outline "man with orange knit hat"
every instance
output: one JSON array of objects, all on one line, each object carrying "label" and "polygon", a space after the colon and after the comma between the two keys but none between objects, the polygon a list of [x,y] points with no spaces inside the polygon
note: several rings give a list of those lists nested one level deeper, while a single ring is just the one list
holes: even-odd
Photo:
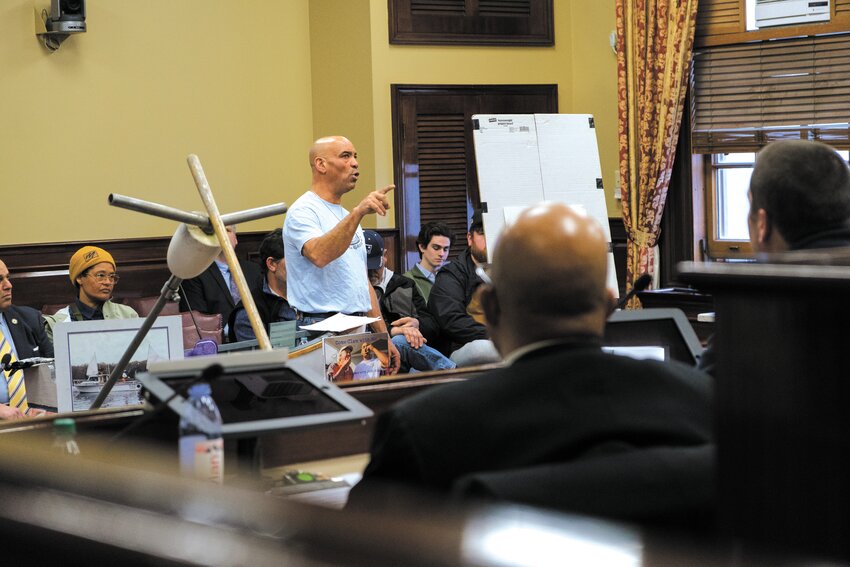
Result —
[{"label": "man with orange knit hat", "polygon": [[51,337],[54,324],[68,320],[75,321],[136,318],[138,314],[128,306],[111,302],[113,290],[119,279],[114,258],[106,251],[96,246],[84,246],[72,255],[69,265],[69,277],[78,292],[76,301],[51,316],[44,315],[48,325],[48,333]]}]

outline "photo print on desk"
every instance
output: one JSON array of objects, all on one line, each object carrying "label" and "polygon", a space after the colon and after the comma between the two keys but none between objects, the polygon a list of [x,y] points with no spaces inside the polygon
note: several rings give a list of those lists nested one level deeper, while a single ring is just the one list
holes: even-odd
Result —
[{"label": "photo print on desk", "polygon": [[328,380],[335,383],[378,378],[386,376],[389,358],[388,341],[388,333],[361,333],[331,337],[323,339],[323,356],[325,368],[325,375]]},{"label": "photo print on desk", "polygon": [[[107,381],[112,371],[144,322],[144,318],[136,318],[58,323],[54,329],[55,364],[58,412],[87,411]],[[137,373],[146,371],[148,363],[158,360],[183,359],[182,320],[180,316],[164,316],[157,319],[140,346],[133,355],[101,407],[116,407],[142,404],[142,385],[136,378]]]}]

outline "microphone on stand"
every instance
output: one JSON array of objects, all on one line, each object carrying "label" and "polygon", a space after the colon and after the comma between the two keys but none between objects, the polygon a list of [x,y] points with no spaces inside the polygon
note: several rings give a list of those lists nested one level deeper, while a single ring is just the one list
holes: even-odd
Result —
[{"label": "microphone on stand", "polygon": [[628,302],[632,298],[639,292],[644,290],[652,283],[652,277],[649,273],[644,273],[635,281],[631,290],[622,298],[617,303],[614,310],[622,309]]},{"label": "microphone on stand", "polygon": [[202,371],[200,375],[189,381],[181,387],[175,389],[174,393],[166,399],[158,402],[149,412],[116,433],[109,441],[110,444],[115,442],[126,434],[136,429],[142,425],[150,421],[164,410],[172,400],[179,396],[185,396],[191,386],[200,382],[207,382],[211,383],[219,379],[224,375],[224,368],[219,363],[213,363]]},{"label": "microphone on stand", "polygon": [[6,359],[4,355],[3,362],[4,370],[10,370],[15,371],[29,368],[35,365],[54,362],[54,358],[35,357],[20,359],[14,362],[8,363],[5,362]]}]

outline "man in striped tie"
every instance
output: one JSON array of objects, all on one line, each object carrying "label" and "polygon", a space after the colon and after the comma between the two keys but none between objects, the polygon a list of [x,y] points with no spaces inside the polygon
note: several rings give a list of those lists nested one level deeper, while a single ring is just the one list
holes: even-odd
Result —
[{"label": "man in striped tie", "polygon": [[[4,262],[0,260],[0,361],[11,363],[20,359],[35,357],[54,357],[53,346],[47,336],[41,314],[33,308],[12,305],[12,283],[9,276],[9,271]],[[8,370],[2,369],[3,380],[0,384],[0,419],[17,419],[43,412],[28,408],[23,370]]]}]

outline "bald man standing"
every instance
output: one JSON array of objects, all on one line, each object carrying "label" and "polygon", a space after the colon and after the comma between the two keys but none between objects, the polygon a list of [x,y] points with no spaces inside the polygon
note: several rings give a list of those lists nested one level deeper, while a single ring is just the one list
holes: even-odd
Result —
[{"label": "bald man standing", "polygon": [[[309,154],[312,176],[311,189],[297,199],[287,211],[283,232],[289,299],[291,305],[296,311],[301,325],[315,323],[338,313],[353,315],[366,315],[380,319],[371,325],[373,332],[387,332],[374,291],[368,279],[366,247],[360,223],[365,216],[372,214],[386,215],[390,207],[388,194],[395,186],[390,185],[371,192],[349,213],[341,204],[342,196],[354,189],[359,176],[359,166],[356,149],[347,138],[340,136],[319,138],[312,145]],[[391,356],[390,373],[398,372],[400,361],[396,348],[390,343],[389,347]]]},{"label": "bald man standing", "polygon": [[[480,296],[489,333],[507,366],[467,381],[445,385],[405,400],[378,418],[370,463],[351,496],[358,502],[380,499],[389,482],[447,492],[465,485],[473,473],[521,471],[538,466],[586,466],[599,456],[641,455],[632,452],[654,449],[703,448],[711,441],[709,378],[704,374],[684,365],[637,360],[605,353],[600,348],[606,320],[615,301],[606,286],[607,248],[604,232],[594,220],[562,204],[550,203],[528,208],[500,238]],[[589,499],[598,508],[575,507],[582,511],[629,519],[641,519],[639,513],[659,514],[657,499],[634,515],[623,511],[634,502],[606,502],[606,494],[616,481],[598,491],[553,489],[545,473],[541,482],[519,483],[535,497],[495,491],[500,497],[570,509],[569,497]],[[654,482],[650,474],[647,482],[679,505],[691,498],[680,493],[681,485],[665,493],[666,482]],[[614,468],[601,467],[582,476],[595,482],[616,472]],[[701,496],[710,491],[710,470],[692,470],[703,482]],[[560,480],[570,477],[561,470],[552,474]],[[693,497],[699,491],[684,489]]]}]

